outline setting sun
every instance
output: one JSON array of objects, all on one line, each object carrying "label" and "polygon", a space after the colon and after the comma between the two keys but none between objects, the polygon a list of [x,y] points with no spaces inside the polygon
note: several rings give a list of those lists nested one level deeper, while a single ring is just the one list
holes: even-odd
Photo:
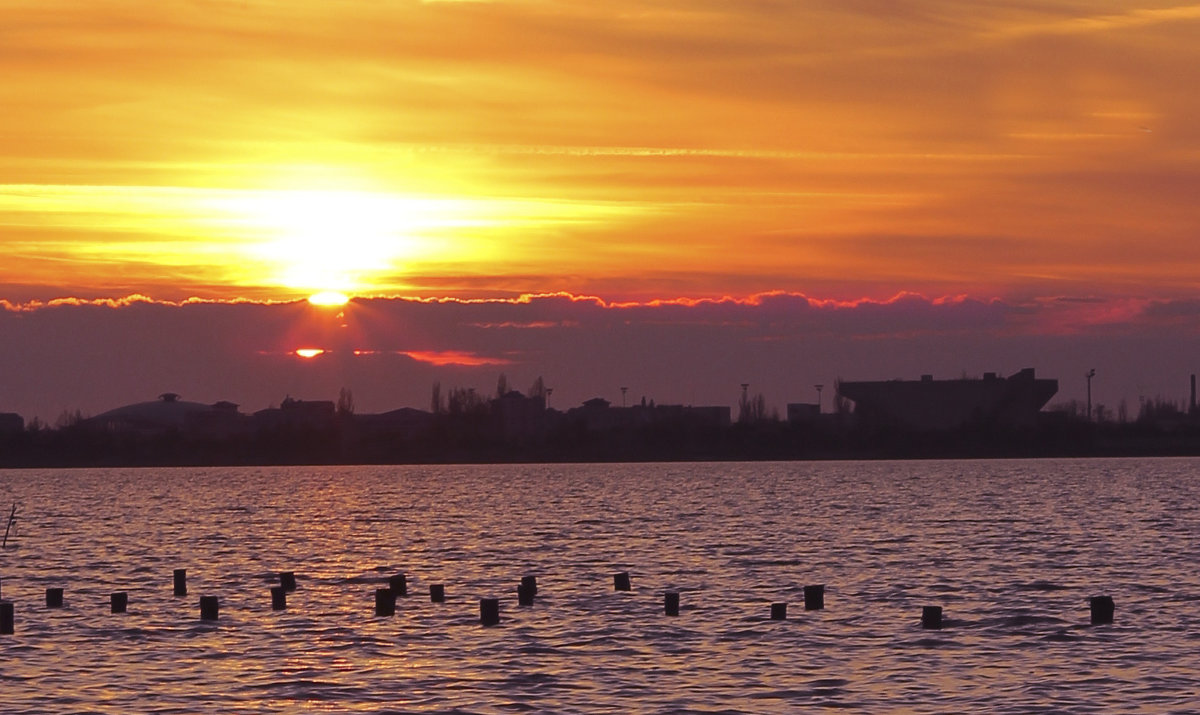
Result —
[{"label": "setting sun", "polygon": [[312,305],[328,307],[344,306],[350,299],[346,294],[336,291],[322,291],[309,296],[307,300]]}]

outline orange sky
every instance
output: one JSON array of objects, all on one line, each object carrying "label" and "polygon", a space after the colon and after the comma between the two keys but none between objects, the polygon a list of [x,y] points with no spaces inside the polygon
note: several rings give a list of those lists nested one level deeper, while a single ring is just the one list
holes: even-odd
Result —
[{"label": "orange sky", "polygon": [[16,301],[72,295],[288,299],[323,290],[382,295],[489,295],[566,290],[613,299],[737,295],[784,289],[822,298],[888,297],[902,291],[1026,300],[1054,297],[1182,298],[1198,294],[1200,266],[1200,4],[1108,0],[970,3],[941,0],[667,0],[432,2],[409,0],[0,0],[0,298]]}]

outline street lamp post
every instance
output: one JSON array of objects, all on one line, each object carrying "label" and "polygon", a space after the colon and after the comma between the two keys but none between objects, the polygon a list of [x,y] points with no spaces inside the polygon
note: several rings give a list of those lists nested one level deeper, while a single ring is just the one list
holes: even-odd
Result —
[{"label": "street lamp post", "polygon": [[626,394],[629,387],[622,386],[620,389],[622,396],[622,408],[626,407]]},{"label": "street lamp post", "polygon": [[821,412],[821,408],[822,404],[821,395],[824,385],[822,384],[816,384],[815,386],[818,396],[818,414],[822,413]]}]

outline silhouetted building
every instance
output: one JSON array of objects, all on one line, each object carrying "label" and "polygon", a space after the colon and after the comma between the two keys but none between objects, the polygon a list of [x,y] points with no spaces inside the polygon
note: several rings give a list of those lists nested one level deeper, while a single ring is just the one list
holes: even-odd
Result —
[{"label": "silhouetted building", "polygon": [[0,413],[0,436],[5,436],[19,434],[24,430],[24,421],[20,414],[12,413]]},{"label": "silhouetted building", "polygon": [[431,412],[406,407],[379,414],[357,414],[352,418],[360,436],[367,439],[390,438],[409,440],[420,438],[429,434],[434,417]]},{"label": "silhouetted building", "polygon": [[491,413],[496,422],[496,427],[502,440],[506,442],[521,442],[540,439],[546,434],[546,409],[544,396],[533,396],[527,397],[518,391],[513,390],[491,401]]},{"label": "silhouetted building", "polygon": [[1035,425],[1040,411],[1058,390],[1058,380],[1036,378],[1034,368],[1026,368],[1006,379],[989,372],[981,379],[934,380],[932,375],[923,375],[919,381],[902,381],[840,382],[837,387],[838,395],[854,402],[855,419],[859,425],[924,432],[948,430],[968,426],[999,428],[1031,427]]},{"label": "silhouetted building", "polygon": [[817,422],[820,418],[820,406],[815,403],[787,403],[787,421],[791,424],[812,424]]},{"label": "silhouetted building", "polygon": [[336,407],[334,401],[311,401],[294,399],[289,396],[284,399],[279,408],[268,408],[254,413],[252,417],[255,427],[259,429],[300,429],[320,431],[332,431],[336,420]]},{"label": "silhouetted building", "polygon": [[83,426],[113,433],[127,433],[147,436],[173,432],[196,436],[225,436],[246,430],[246,416],[237,411],[238,405],[223,400],[212,405],[181,400],[177,393],[162,393],[157,400],[133,404],[117,408],[83,421]]},{"label": "silhouetted building", "polygon": [[673,425],[698,429],[728,427],[731,422],[731,409],[727,406],[698,406],[641,404],[628,407],[612,407],[609,401],[597,397],[586,401],[579,407],[567,411],[566,420],[579,424],[588,432],[603,432],[619,429],[638,429],[652,426]]}]

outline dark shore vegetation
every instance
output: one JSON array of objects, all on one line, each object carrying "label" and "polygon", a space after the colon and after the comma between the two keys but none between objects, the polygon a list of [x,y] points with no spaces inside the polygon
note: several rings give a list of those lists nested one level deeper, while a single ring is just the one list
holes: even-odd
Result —
[{"label": "dark shore vegetation", "polygon": [[830,414],[830,419],[798,424],[762,419],[715,425],[662,421],[647,425],[595,430],[566,419],[549,421],[541,430],[515,437],[495,428],[485,416],[474,414],[438,414],[420,431],[394,432],[362,429],[351,416],[344,416],[319,429],[308,426],[288,426],[218,435],[198,435],[172,430],[145,433],[98,430],[82,421],[51,428],[35,424],[20,432],[0,436],[0,468],[240,465],[684,461],[1088,457],[1200,455],[1200,420],[1187,418],[1169,421],[1091,422],[1068,415],[1048,413],[1036,428],[1000,429],[977,425],[931,434],[862,426]]}]

